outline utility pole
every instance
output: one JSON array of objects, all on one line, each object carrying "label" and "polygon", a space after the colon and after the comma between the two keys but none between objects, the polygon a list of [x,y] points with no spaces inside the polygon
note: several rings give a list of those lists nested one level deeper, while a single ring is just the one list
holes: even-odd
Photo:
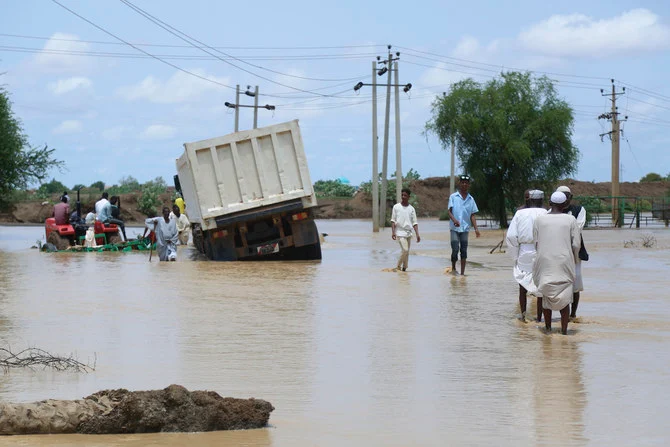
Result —
[{"label": "utility pole", "polygon": [[389,51],[387,65],[384,69],[388,73],[386,97],[385,122],[384,129],[383,155],[382,162],[382,179],[380,205],[380,226],[385,227],[386,196],[387,194],[387,175],[388,153],[389,128],[390,114],[391,84],[391,73],[392,55],[390,51],[392,45],[388,45]]},{"label": "utility pole", "polygon": [[[450,141],[451,140],[450,175],[450,195],[455,192],[455,138],[452,134]],[[446,92],[442,93],[444,99],[446,96]]]},{"label": "utility pole", "polygon": [[[617,92],[614,83],[614,79],[611,79],[612,87],[611,94],[605,94],[603,88],[601,91],[601,96],[609,96],[612,103],[611,112],[607,114],[602,114],[597,118],[602,119],[607,119],[611,121],[612,131],[600,134],[601,142],[605,134],[609,136],[611,140],[612,161],[611,172],[611,205],[612,221],[615,226],[620,227],[623,225],[623,217],[619,213],[619,197],[620,193],[619,174],[620,163],[619,159],[620,153],[620,121],[618,117],[619,112],[616,103],[617,96],[625,94],[625,87],[623,87],[621,92]],[[628,118],[626,116],[624,121]]]},{"label": "utility pole", "polygon": [[378,161],[378,147],[377,124],[377,86],[376,81],[377,73],[376,62],[372,60],[372,183],[372,210],[373,232],[379,232],[379,208]]},{"label": "utility pole", "polygon": [[455,139],[452,135],[451,140],[451,148],[450,171],[450,195],[457,191],[455,191]]},{"label": "utility pole", "polygon": [[251,86],[247,86],[245,93],[246,96],[254,97],[254,105],[243,105],[239,103],[240,92],[238,84],[236,87],[236,100],[235,105],[225,101],[224,105],[229,108],[235,109],[235,124],[234,131],[239,132],[239,108],[254,108],[253,127],[256,130],[258,121],[258,109],[263,108],[267,110],[275,110],[275,106],[267,104],[263,106],[258,106],[259,89],[257,85],[252,93]]},{"label": "utility pole", "polygon": [[[395,119],[395,133],[396,155],[396,203],[401,203],[402,178],[401,148],[400,110],[399,101],[399,82],[398,63],[397,59],[394,65],[395,77]],[[397,53],[398,57],[399,53]]]},{"label": "utility pole", "polygon": [[[372,140],[372,196],[373,232],[379,232],[379,227],[385,224],[386,181],[387,169],[388,147],[389,117],[390,119],[390,87],[399,87],[403,87],[403,92],[408,93],[411,89],[413,84],[409,83],[404,85],[387,83],[388,84],[377,84],[376,80],[376,76],[382,76],[388,72],[390,81],[391,62],[398,60],[392,58],[392,54],[389,53],[389,58],[382,61],[378,55],[377,62],[373,62],[373,82],[370,84],[359,82],[354,86],[354,91],[357,92],[364,86],[373,86],[372,101],[372,131],[373,135]],[[382,198],[379,197],[378,146],[377,122],[377,86],[383,86],[387,87],[387,101],[383,165]],[[399,102],[396,102],[396,144],[397,154],[400,150],[400,143]],[[397,172],[401,172],[400,157],[397,157]],[[389,64],[380,69],[376,69],[376,64]],[[398,177],[402,180],[401,173]],[[398,192],[402,189],[400,185]],[[395,54],[399,57],[399,52]],[[391,47],[389,44],[389,51]]]}]

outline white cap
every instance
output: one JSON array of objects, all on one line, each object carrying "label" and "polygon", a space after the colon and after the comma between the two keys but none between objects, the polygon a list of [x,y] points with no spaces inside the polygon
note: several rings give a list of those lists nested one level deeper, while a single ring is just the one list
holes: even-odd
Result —
[{"label": "white cap", "polygon": [[544,194],[543,191],[539,190],[531,190],[529,193],[529,198],[532,199],[542,199],[544,198]]},{"label": "white cap", "polygon": [[557,191],[552,194],[550,199],[551,203],[556,204],[561,204],[567,201],[567,197],[564,193],[560,191]]},{"label": "white cap", "polygon": [[567,193],[571,194],[571,191],[569,187],[565,186],[559,186],[556,191],[560,192]]}]

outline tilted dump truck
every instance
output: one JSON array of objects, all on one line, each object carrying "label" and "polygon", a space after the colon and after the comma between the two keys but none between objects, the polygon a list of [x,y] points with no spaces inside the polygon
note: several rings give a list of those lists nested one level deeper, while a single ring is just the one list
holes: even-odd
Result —
[{"label": "tilted dump truck", "polygon": [[184,144],[185,152],[176,160],[177,174],[174,185],[182,193],[186,206],[186,212],[191,222],[194,245],[210,259],[224,261],[262,258],[308,260],[321,259],[320,239],[314,219],[314,211],[317,204],[309,172],[298,120],[251,130],[242,131],[215,138]]}]

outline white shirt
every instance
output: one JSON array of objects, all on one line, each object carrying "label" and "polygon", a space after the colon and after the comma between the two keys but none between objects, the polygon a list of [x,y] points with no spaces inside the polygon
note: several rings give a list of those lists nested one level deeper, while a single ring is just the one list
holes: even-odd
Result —
[{"label": "white shirt", "polygon": [[403,206],[400,202],[394,205],[392,211],[391,222],[395,223],[396,227],[396,237],[411,237],[413,234],[413,226],[418,224],[415,210],[412,205]]},{"label": "white shirt", "polygon": [[172,212],[170,212],[170,219],[175,219],[176,221],[176,225],[179,232],[181,232],[188,228],[190,226],[190,222],[185,214],[181,213],[179,217],[178,217]]},{"label": "white shirt", "polygon": [[107,199],[103,198],[102,198],[95,203],[95,212],[97,216],[101,216],[100,215],[105,204],[108,204],[109,202]]}]

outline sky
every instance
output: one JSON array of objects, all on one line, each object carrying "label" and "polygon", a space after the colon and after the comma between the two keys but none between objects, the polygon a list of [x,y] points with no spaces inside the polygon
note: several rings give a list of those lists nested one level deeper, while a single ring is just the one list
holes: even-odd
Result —
[{"label": "sky", "polygon": [[[600,92],[611,93],[612,78],[616,87],[619,112],[628,119],[622,126],[620,181],[637,181],[648,172],[670,173],[670,50],[670,3],[663,1],[636,2],[613,0],[538,2],[533,0],[464,2],[460,1],[384,2],[341,1],[325,4],[321,2],[235,2],[155,0],[3,0],[0,31],[0,83],[9,92],[15,115],[21,120],[31,145],[55,148],[55,158],[65,161],[66,169],[49,174],[69,187],[100,181],[111,186],[129,175],[142,182],[161,176],[170,183],[184,143],[228,134],[234,130],[234,112],[223,104],[235,101],[235,87],[260,86],[259,105],[272,104],[277,110],[258,110],[259,127],[299,118],[312,181],[344,177],[355,185],[372,178],[372,87],[352,90],[356,82],[372,83],[372,63],[377,56],[387,57],[387,44],[399,55],[399,83],[412,83],[410,92],[399,91],[403,174],[412,168],[424,178],[450,175],[450,156],[436,137],[422,133],[431,115],[431,103],[456,81],[470,77],[483,83],[508,70],[526,70],[555,79],[559,95],[575,109],[573,141],[581,153],[576,179],[599,182],[611,180],[611,144],[598,135],[610,131],[610,123],[597,117],[611,109],[611,101]],[[378,128],[381,172],[385,102],[385,88],[378,88]],[[392,100],[389,138],[389,172],[395,172],[395,120]],[[240,129],[253,127],[253,109],[241,108]],[[254,98],[242,95],[241,104],[251,105]],[[377,83],[387,83],[386,76],[377,78]]]}]

